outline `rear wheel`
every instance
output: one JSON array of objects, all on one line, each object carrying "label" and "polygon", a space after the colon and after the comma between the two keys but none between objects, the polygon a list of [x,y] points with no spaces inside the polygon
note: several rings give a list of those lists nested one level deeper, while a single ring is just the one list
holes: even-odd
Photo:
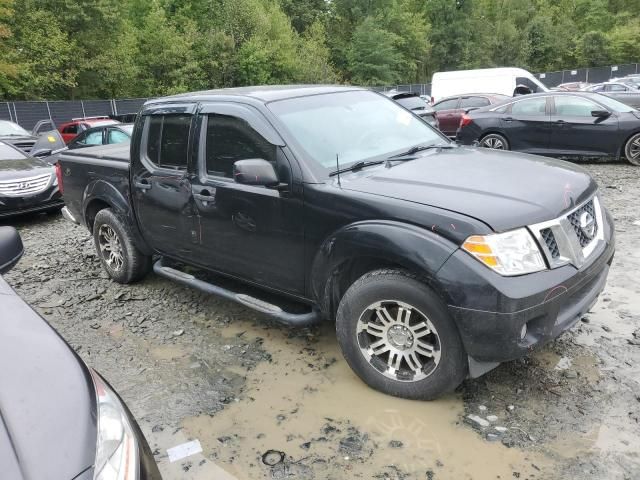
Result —
[{"label": "rear wheel", "polygon": [[151,270],[151,257],[143,254],[135,245],[133,237],[126,226],[111,209],[103,209],[97,213],[93,226],[94,241],[97,253],[105,270],[114,281],[125,284],[140,280]]},{"label": "rear wheel", "polygon": [[628,161],[632,164],[636,166],[640,166],[640,133],[636,133],[626,142],[624,150],[625,156]]},{"label": "rear wheel", "polygon": [[478,145],[485,148],[500,150],[509,150],[509,144],[506,138],[499,134],[493,133],[482,137]]},{"label": "rear wheel", "polygon": [[466,356],[455,325],[439,298],[430,288],[407,273],[396,270],[379,270],[366,274],[355,282],[346,292],[339,305],[336,322],[337,337],[344,356],[355,373],[371,387],[391,395],[414,399],[432,399],[453,389],[461,383],[466,374]]}]

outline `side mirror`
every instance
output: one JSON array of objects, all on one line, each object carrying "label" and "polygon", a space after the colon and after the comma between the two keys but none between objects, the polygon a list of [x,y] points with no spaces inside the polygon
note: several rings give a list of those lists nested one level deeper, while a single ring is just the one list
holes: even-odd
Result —
[{"label": "side mirror", "polygon": [[609,111],[605,110],[594,110],[590,112],[593,117],[604,118],[608,117],[612,114]]},{"label": "side mirror", "polygon": [[234,181],[241,184],[259,186],[273,187],[279,185],[278,177],[271,163],[263,159],[246,159],[235,161],[233,168],[233,175]]},{"label": "side mirror", "polygon": [[42,158],[45,157],[52,155],[53,151],[54,150],[48,149],[41,149],[34,152],[30,152],[31,156],[36,157]]},{"label": "side mirror", "polygon": [[21,257],[24,251],[22,242],[20,236],[14,227],[4,226],[0,228],[0,274],[3,274],[9,271],[18,261]]}]

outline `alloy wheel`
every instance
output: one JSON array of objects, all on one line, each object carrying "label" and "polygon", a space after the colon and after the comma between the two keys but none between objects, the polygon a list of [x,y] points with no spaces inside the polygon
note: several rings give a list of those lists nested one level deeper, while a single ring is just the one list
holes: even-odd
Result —
[{"label": "alloy wheel", "polygon": [[627,146],[626,150],[626,154],[627,158],[631,163],[636,164],[640,164],[640,135],[636,135],[635,137],[630,140]]},{"label": "alloy wheel", "polygon": [[505,150],[506,148],[505,142],[499,137],[491,135],[488,135],[481,141],[480,145],[483,147],[493,149],[501,150]]},{"label": "alloy wheel", "polygon": [[357,322],[356,335],[361,353],[368,362],[385,377],[404,382],[415,382],[428,377],[436,368],[440,360],[441,352],[440,338],[434,326],[424,314],[414,307],[406,303],[393,300],[384,300],[372,304],[364,310]]},{"label": "alloy wheel", "polygon": [[100,252],[104,260],[109,267],[115,271],[118,271],[122,268],[124,261],[122,246],[118,236],[111,226],[103,224],[99,229],[99,242]]}]

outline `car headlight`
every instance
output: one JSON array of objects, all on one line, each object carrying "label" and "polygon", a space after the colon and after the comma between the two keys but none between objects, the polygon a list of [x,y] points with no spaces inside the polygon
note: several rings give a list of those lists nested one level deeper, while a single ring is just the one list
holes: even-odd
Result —
[{"label": "car headlight", "polygon": [[505,276],[520,275],[540,271],[546,269],[546,265],[537,244],[527,229],[523,228],[497,234],[469,236],[461,247],[478,260],[498,273]]},{"label": "car headlight", "polygon": [[131,425],[128,419],[125,409],[117,396],[101,378],[97,373],[91,370],[97,398],[97,428],[98,432],[94,473],[94,480],[138,480],[139,455],[137,442]]}]

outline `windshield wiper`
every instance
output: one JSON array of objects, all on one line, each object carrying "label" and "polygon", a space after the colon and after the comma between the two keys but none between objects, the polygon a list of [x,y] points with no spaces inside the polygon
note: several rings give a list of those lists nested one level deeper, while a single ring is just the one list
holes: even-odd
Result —
[{"label": "windshield wiper", "polygon": [[359,170],[365,167],[382,164],[386,160],[379,160],[377,161],[359,161],[350,166],[336,170],[330,173],[329,172],[329,176],[334,176],[338,174],[346,172]]},{"label": "windshield wiper", "polygon": [[388,159],[395,159],[401,157],[405,157],[413,155],[421,151],[440,148],[448,149],[455,148],[455,145],[445,143],[445,144],[418,145],[412,147],[406,151],[392,156],[388,157]]}]

